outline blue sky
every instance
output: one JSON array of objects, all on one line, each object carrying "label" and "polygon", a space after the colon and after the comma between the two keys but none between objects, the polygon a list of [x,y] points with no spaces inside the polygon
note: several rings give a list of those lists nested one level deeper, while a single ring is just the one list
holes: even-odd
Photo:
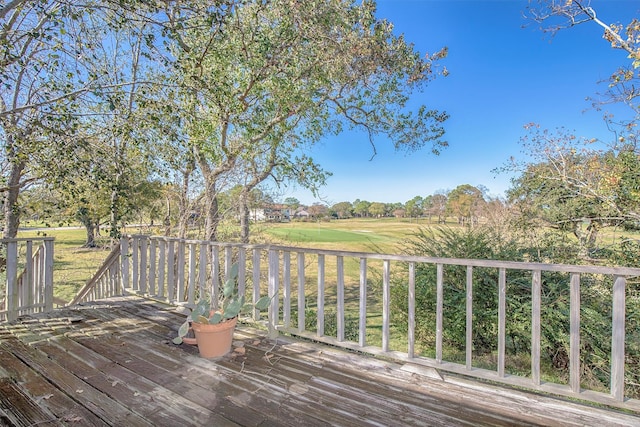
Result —
[{"label": "blue sky", "polygon": [[[451,116],[445,125],[449,147],[436,157],[427,149],[414,153],[395,152],[389,143],[381,137],[376,140],[377,155],[371,161],[372,151],[365,134],[350,133],[330,138],[315,146],[310,155],[333,175],[321,190],[321,199],[314,198],[308,190],[290,189],[281,198],[294,196],[307,205],[318,201],[331,205],[342,201],[367,200],[371,202],[405,202],[416,196],[424,197],[441,190],[451,190],[460,184],[484,185],[491,195],[500,196],[509,188],[510,176],[491,172],[512,157],[523,158],[519,141],[526,133],[523,125],[533,122],[549,129],[564,127],[583,137],[611,139],[602,119],[602,112],[595,111],[586,99],[604,91],[607,83],[601,83],[619,66],[627,64],[626,53],[613,49],[602,37],[602,29],[594,23],[588,23],[558,32],[555,36],[542,32],[537,24],[523,17],[528,5],[528,0],[378,0],[378,17],[392,21],[397,34],[402,33],[421,53],[434,52],[447,45],[450,54],[442,63],[450,72],[449,77],[436,79],[423,92],[414,94],[415,102],[448,112]],[[591,4],[605,23],[626,23],[639,14],[640,0],[593,0]]]}]

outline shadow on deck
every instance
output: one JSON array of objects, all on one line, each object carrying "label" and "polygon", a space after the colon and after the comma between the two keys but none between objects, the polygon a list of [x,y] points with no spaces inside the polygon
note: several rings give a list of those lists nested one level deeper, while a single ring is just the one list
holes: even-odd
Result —
[{"label": "shadow on deck", "polygon": [[195,347],[170,343],[183,316],[171,306],[138,297],[120,297],[22,318],[16,322],[0,324],[0,425],[30,426],[34,425],[197,426],[241,426],[391,425],[396,426],[455,425],[592,425],[623,426],[640,425],[640,417],[507,388],[494,386],[452,375],[440,375],[437,371],[382,360],[288,337],[270,342],[259,329],[238,327],[235,337],[238,350],[218,360],[201,359]]}]

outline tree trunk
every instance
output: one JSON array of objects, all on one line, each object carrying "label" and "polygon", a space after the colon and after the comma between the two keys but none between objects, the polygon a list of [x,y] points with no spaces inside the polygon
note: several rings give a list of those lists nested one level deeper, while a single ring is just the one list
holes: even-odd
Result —
[{"label": "tree trunk", "polygon": [[218,198],[215,183],[207,182],[205,190],[206,197],[205,198],[205,233],[204,240],[217,241],[217,229],[220,221],[219,214]]},{"label": "tree trunk", "polygon": [[241,241],[242,243],[249,244],[250,220],[250,210],[248,204],[248,194],[243,191],[240,195],[240,205],[239,209],[240,215]]},{"label": "tree trunk", "polygon": [[84,224],[86,232],[86,241],[83,247],[88,248],[95,248],[96,246],[96,228],[95,223],[89,220]]},{"label": "tree trunk", "polygon": [[18,199],[20,191],[20,183],[25,166],[25,161],[17,161],[15,162],[11,162],[10,172],[7,184],[8,189],[5,193],[4,198],[4,206],[5,224],[3,234],[3,238],[8,239],[16,238],[19,226],[20,218],[18,202]]},{"label": "tree trunk", "polygon": [[178,209],[179,207],[179,212],[178,237],[184,239],[187,234],[188,224],[191,218],[191,213],[189,210],[190,206],[188,196],[190,174],[193,170],[193,167],[188,166],[186,170],[182,172],[182,182],[180,195]]}]

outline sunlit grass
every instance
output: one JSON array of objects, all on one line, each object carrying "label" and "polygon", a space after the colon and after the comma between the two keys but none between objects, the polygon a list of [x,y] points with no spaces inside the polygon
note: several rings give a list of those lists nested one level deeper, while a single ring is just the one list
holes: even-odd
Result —
[{"label": "sunlit grass", "polygon": [[85,241],[85,230],[78,228],[72,228],[48,229],[42,228],[35,230],[22,230],[18,233],[18,237],[54,237],[54,297],[67,302],[71,300],[82,286],[88,281],[102,264],[109,251],[108,242],[100,240],[101,248],[82,248]]}]

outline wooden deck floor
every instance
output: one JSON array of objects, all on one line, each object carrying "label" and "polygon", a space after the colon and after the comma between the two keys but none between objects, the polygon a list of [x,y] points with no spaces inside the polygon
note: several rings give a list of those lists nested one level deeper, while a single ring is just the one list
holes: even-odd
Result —
[{"label": "wooden deck floor", "polygon": [[37,426],[49,425],[132,426],[291,426],[342,425],[346,426],[513,425],[596,425],[601,426],[640,425],[640,417],[493,386],[453,376],[440,377],[433,371],[411,369],[407,366],[343,351],[326,346],[288,338],[271,341],[252,328],[238,328],[235,339],[242,349],[216,361],[199,358],[195,347],[170,343],[182,317],[172,307],[136,297],[109,300],[22,319],[14,323],[0,325],[0,425]]}]

